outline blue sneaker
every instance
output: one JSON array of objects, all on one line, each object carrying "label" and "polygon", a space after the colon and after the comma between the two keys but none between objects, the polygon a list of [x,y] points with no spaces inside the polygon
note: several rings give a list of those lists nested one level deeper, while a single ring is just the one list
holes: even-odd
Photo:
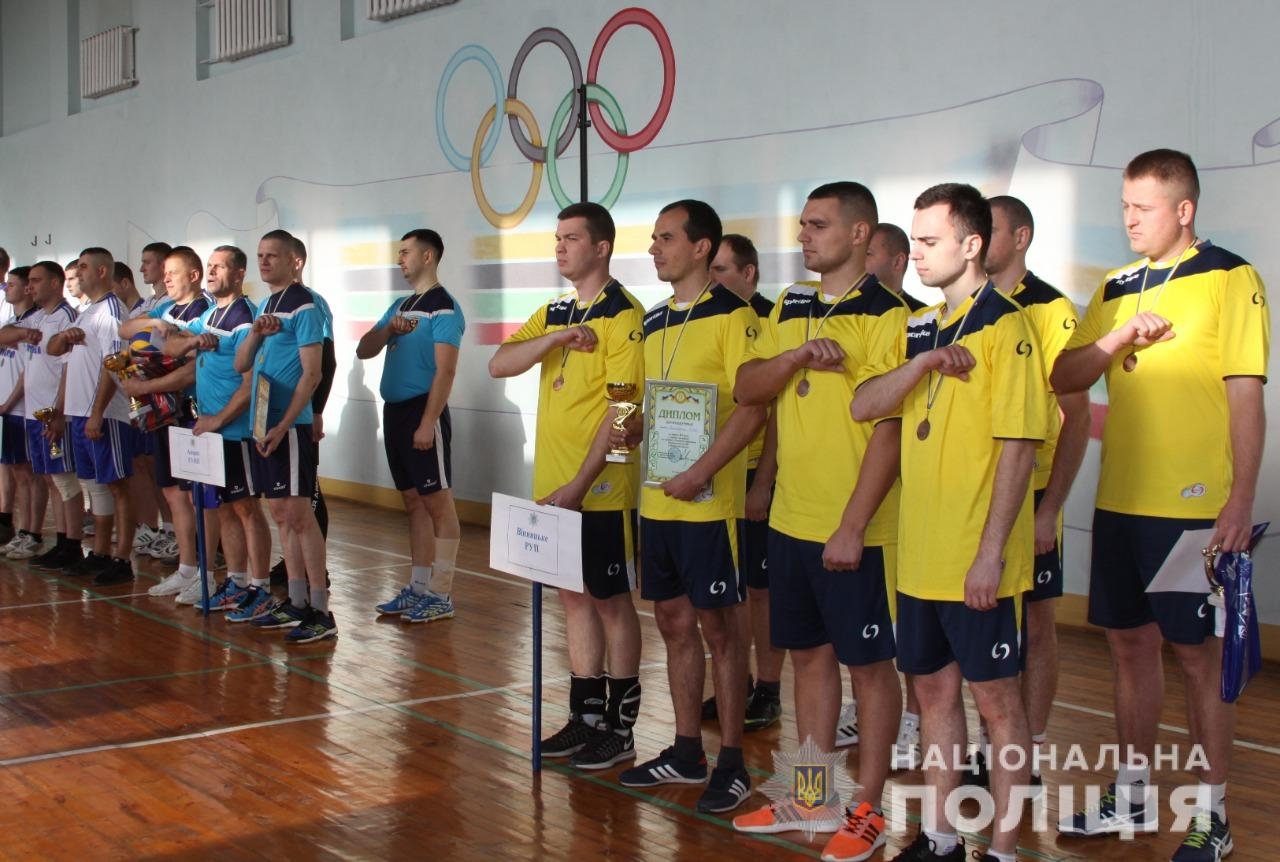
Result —
[{"label": "blue sneaker", "polygon": [[307,609],[298,608],[292,605],[290,599],[286,598],[282,600],[278,600],[263,613],[250,622],[253,627],[263,629],[292,628],[301,624],[307,616]]},{"label": "blue sneaker", "polygon": [[628,787],[650,787],[669,783],[698,784],[706,781],[708,773],[705,756],[693,763],[676,759],[674,746],[661,751],[659,756],[622,772],[619,777],[620,783]]},{"label": "blue sneaker", "polygon": [[424,596],[413,592],[411,586],[405,586],[393,599],[387,602],[377,605],[375,609],[379,615],[393,614],[400,615],[411,611],[421,600]]},{"label": "blue sneaker", "polygon": [[1172,857],[1171,862],[1219,862],[1233,851],[1233,842],[1228,824],[1214,813],[1205,811],[1196,813],[1191,829],[1182,843]]},{"label": "blue sneaker", "polygon": [[272,596],[268,589],[250,585],[246,590],[239,606],[233,610],[228,610],[225,617],[228,622],[235,623],[250,622],[265,613],[270,607]]},{"label": "blue sneaker", "polygon": [[336,637],[337,631],[335,618],[331,612],[321,612],[309,607],[306,613],[306,618],[298,625],[286,634],[285,641],[290,644],[306,644],[327,638]]},{"label": "blue sneaker", "polygon": [[[227,578],[218,589],[218,590],[209,596],[208,610],[213,613],[238,608],[243,593],[247,593],[247,588],[240,587],[231,578]],[[197,599],[194,606],[195,610],[202,613],[206,610],[202,600]]]},{"label": "blue sneaker", "polygon": [[1123,833],[1152,832],[1157,830],[1155,811],[1149,811],[1146,804],[1149,788],[1140,783],[1118,789],[1116,783],[1111,783],[1096,805],[1086,808],[1062,820],[1058,826],[1058,831],[1063,834],[1085,837]]},{"label": "blue sneaker", "polygon": [[426,595],[420,597],[413,609],[406,613],[401,614],[401,620],[412,623],[437,621],[454,617],[454,607],[450,597],[441,597],[429,591]]}]

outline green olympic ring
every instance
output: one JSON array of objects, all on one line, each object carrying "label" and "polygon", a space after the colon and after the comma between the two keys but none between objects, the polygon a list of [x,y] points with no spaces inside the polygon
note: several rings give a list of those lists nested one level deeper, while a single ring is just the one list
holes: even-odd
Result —
[{"label": "green olympic ring", "polygon": [[[548,133],[548,142],[545,147],[545,166],[548,185],[558,206],[562,209],[575,202],[564,190],[559,179],[555,149],[561,125],[566,120],[577,93],[571,90],[566,95],[557,109]],[[619,103],[609,91],[596,83],[586,83],[587,103],[594,102],[603,106],[619,133],[625,136],[626,127]],[[629,152],[618,151],[615,171],[612,182],[599,203],[607,209],[611,209],[618,199],[623,188],[628,170]]]}]

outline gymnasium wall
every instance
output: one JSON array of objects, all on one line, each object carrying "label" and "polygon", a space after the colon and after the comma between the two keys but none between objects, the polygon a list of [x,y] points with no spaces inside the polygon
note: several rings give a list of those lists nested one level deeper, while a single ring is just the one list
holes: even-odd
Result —
[{"label": "gymnasium wall", "polygon": [[[393,256],[397,238],[410,227],[432,225],[447,241],[441,279],[460,300],[469,323],[452,408],[457,494],[484,503],[492,490],[527,494],[536,405],[535,376],[492,382],[484,367],[495,343],[562,286],[551,254],[559,202],[577,198],[580,162],[576,137],[549,163],[543,141],[560,137],[568,111],[553,125],[577,68],[603,106],[588,134],[588,173],[592,198],[607,197],[620,229],[614,272],[648,304],[663,296],[646,253],[653,218],[661,204],[689,195],[713,202],[731,229],[753,235],[763,254],[763,289],[770,294],[804,273],[794,240],[797,216],[809,188],[837,177],[862,180],[877,194],[883,219],[908,227],[914,195],[936,181],[957,180],[1026,199],[1038,219],[1030,266],[1083,305],[1105,271],[1131,260],[1119,218],[1120,167],[1140,150],[1169,145],[1190,151],[1202,169],[1201,234],[1245,256],[1274,284],[1280,275],[1277,210],[1280,70],[1268,62],[1280,9],[1265,0],[1218,5],[1187,0],[1051,3],[811,0],[806,3],[655,0],[636,12],[617,2],[470,0],[384,25],[363,21],[364,0],[293,0],[291,45],[241,62],[208,66],[209,11],[193,0],[0,0],[0,240],[20,264],[48,256],[64,262],[86,245],[103,244],[136,267],[146,241],[186,242],[202,253],[230,241],[253,253],[260,233],[281,226],[301,236],[312,249],[307,281],[330,298],[335,314],[340,371],[328,412],[321,471],[334,488],[373,500],[393,499],[380,440],[379,361],[356,361],[353,343],[404,286]],[[74,94],[78,38],[119,22],[137,26],[139,87],[95,101]],[[1067,510],[1068,590],[1084,593],[1097,447],[1095,440]],[[1260,485],[1259,517],[1280,517],[1280,452],[1271,446]],[[1263,619],[1280,623],[1280,592],[1263,590]],[[501,98],[530,154],[519,149],[507,117],[489,115]],[[1280,542],[1258,555],[1269,570],[1280,556]],[[925,300],[936,299],[908,273],[907,289]],[[1096,418],[1105,415],[1105,391],[1093,392]],[[521,45],[532,46],[511,77]]]}]

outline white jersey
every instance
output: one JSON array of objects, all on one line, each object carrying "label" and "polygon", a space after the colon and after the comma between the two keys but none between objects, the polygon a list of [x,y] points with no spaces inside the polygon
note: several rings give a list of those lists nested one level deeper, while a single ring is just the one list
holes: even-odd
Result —
[{"label": "white jersey", "polygon": [[24,414],[26,419],[35,420],[34,412],[39,409],[55,406],[57,393],[68,354],[52,358],[45,351],[49,340],[58,333],[75,325],[77,314],[72,305],[64,299],[49,313],[40,308],[29,320],[29,325],[41,331],[42,338],[39,344],[25,346],[27,354],[24,376],[25,383]]},{"label": "white jersey", "polygon": [[0,299],[0,327],[8,325],[14,322],[16,318],[15,312],[12,304],[5,299]]},{"label": "white jersey", "polygon": [[[124,316],[123,305],[114,293],[109,292],[98,300],[89,304],[79,315],[76,326],[85,332],[84,344],[74,346],[69,353],[64,408],[66,416],[90,417],[103,369],[103,358],[124,348],[124,343],[119,334],[120,323]],[[113,386],[114,392],[103,414],[104,418],[129,422],[129,401],[123,391]]]},{"label": "white jersey", "polygon": [[[27,358],[26,344],[19,343],[9,347],[0,348],[0,404],[7,402],[22,381]],[[23,316],[13,319],[12,324],[26,328],[34,328],[32,324],[39,310],[32,307]],[[19,397],[6,415],[24,416],[23,398]]]},{"label": "white jersey", "polygon": [[158,295],[153,294],[142,299],[140,304],[137,305],[129,312],[128,319],[133,319],[141,317],[149,316],[154,309],[162,303],[170,301],[169,300],[166,292],[162,290]]}]

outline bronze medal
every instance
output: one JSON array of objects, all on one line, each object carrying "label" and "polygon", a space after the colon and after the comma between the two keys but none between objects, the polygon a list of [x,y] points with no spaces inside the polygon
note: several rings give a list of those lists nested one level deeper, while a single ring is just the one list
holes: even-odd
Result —
[{"label": "bronze medal", "polygon": [[564,383],[564,379],[562,375],[554,379],[552,386],[554,390],[558,391],[563,388]]},{"label": "bronze medal", "polygon": [[931,427],[929,419],[926,416],[919,424],[916,430],[916,435],[919,440],[923,441],[927,439],[930,433]]},{"label": "bronze medal", "polygon": [[1136,368],[1138,361],[1138,357],[1136,353],[1131,353],[1125,357],[1122,363],[1123,370],[1127,372],[1133,372]]},{"label": "bronze medal", "polygon": [[806,397],[810,390],[810,382],[806,379],[801,379],[796,386],[796,390],[799,397]]}]

